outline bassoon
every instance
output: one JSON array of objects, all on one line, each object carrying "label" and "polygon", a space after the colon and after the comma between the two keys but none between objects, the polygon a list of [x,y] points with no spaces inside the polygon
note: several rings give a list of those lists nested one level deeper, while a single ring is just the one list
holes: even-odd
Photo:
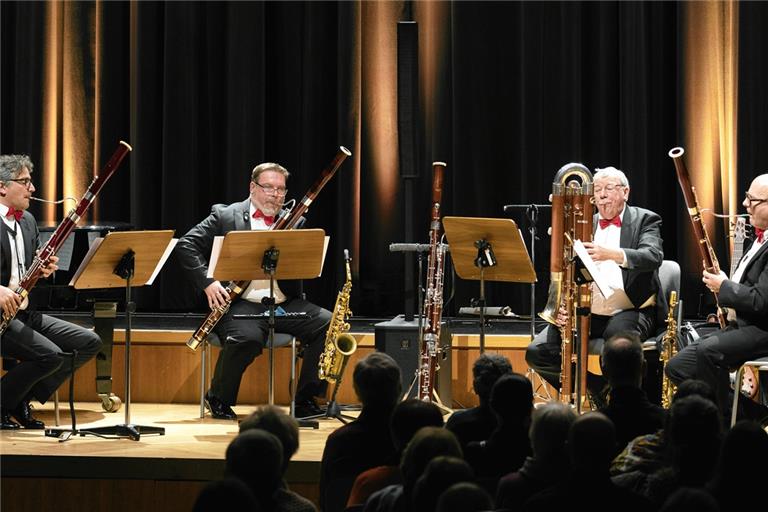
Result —
[{"label": "bassoon", "polygon": [[[691,184],[688,171],[683,160],[684,148],[676,147],[670,150],[668,154],[673,160],[676,170],[678,181],[683,193],[686,205],[697,242],[697,246],[706,271],[715,274],[719,274],[720,268],[714,249],[711,243],[705,226],[702,221],[695,188]],[[721,329],[727,325],[727,318],[724,309],[720,307],[718,294],[713,292],[717,309],[717,316]]]},{"label": "bassoon", "polygon": [[[106,182],[113,174],[128,152],[132,151],[131,146],[124,141],[120,141],[117,149],[107,163],[93,180],[75,208],[71,210],[54,231],[52,235],[34,258],[33,262],[21,278],[15,292],[25,301],[31,290],[43,275],[43,271],[51,262],[51,258],[56,254],[93,202],[95,198]],[[0,321],[0,335],[4,333],[10,323],[15,318],[16,312],[12,315],[3,315]]]},{"label": "bassoon", "polygon": [[436,372],[438,368],[439,343],[443,302],[443,294],[445,255],[445,248],[441,242],[441,232],[440,207],[442,192],[444,171],[446,164],[442,162],[433,162],[432,204],[430,230],[429,234],[430,244],[426,289],[423,311],[424,324],[421,337],[417,385],[418,399],[424,401],[432,401]]},{"label": "bassoon", "polygon": [[[336,155],[329,165],[323,170],[318,178],[294,208],[290,210],[283,210],[270,228],[271,230],[288,229],[294,228],[325,185],[330,180],[347,157],[351,156],[351,152],[347,148],[340,146]],[[240,296],[248,286],[250,281],[231,281],[225,288],[228,295],[224,305],[211,310],[201,325],[195,332],[186,344],[191,350],[196,350],[205,340],[222,317],[229,309],[233,300]]]}]

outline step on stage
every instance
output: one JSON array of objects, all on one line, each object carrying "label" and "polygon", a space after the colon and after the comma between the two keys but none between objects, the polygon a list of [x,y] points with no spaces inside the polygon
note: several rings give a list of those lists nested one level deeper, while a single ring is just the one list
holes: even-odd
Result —
[{"label": "step on stage", "polygon": [[[199,419],[199,405],[157,404],[136,403],[131,405],[131,419],[135,424],[165,427],[165,435],[142,435],[138,442],[127,439],[103,439],[92,436],[72,436],[66,443],[45,435],[43,430],[0,431],[0,450],[2,478],[2,510],[17,511],[73,510],[82,511],[190,511],[199,491],[209,481],[223,478],[225,450],[238,431],[237,421]],[[341,423],[334,419],[319,420],[319,429],[300,429],[300,449],[290,462],[286,477],[291,489],[317,503],[321,458],[326,439]],[[122,409],[116,413],[104,412],[100,402],[75,402],[77,430],[120,424],[124,418]],[[35,407],[34,415],[49,427],[54,427],[53,405]],[[60,405],[61,429],[71,426],[67,403]],[[241,420],[255,409],[256,405],[239,405],[234,408]]]}]

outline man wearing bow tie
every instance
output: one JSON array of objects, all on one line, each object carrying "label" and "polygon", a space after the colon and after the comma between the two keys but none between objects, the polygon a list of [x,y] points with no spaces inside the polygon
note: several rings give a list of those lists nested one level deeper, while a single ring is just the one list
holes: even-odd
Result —
[{"label": "man wearing bow tie", "polygon": [[[39,234],[35,218],[26,211],[35,190],[31,176],[33,165],[29,157],[22,155],[1,155],[0,160],[0,307],[5,316],[16,315],[2,335],[0,350],[3,357],[18,360],[3,377],[0,383],[1,429],[13,429],[22,426],[29,429],[43,429],[45,424],[32,416],[29,401],[33,398],[43,404],[71,374],[70,359],[65,353],[75,354],[75,368],[79,368],[99,351],[101,340],[95,333],[70,323],[38,312],[24,301],[15,291],[39,248]],[[56,270],[58,258],[53,256],[49,265],[42,273],[46,278]]]},{"label": "man wearing bow tie", "polygon": [[729,402],[729,372],[731,368],[736,368],[746,361],[768,356],[768,252],[763,233],[768,226],[768,174],[761,174],[753,180],[743,202],[756,233],[756,238],[740,260],[733,276],[729,280],[724,272],[713,274],[704,270],[702,280],[709,290],[719,295],[719,304],[729,309],[729,325],[725,328],[698,339],[683,349],[665,365],[665,371],[671,381],[677,384],[689,378],[695,378],[707,382],[716,393],[718,404],[724,417],[728,417]]},{"label": "man wearing bow tie", "polygon": [[[657,321],[656,296],[660,286],[658,274],[663,258],[660,217],[654,212],[627,204],[630,188],[625,173],[613,167],[596,170],[593,177],[594,199],[598,212],[594,219],[594,242],[584,242],[585,248],[612,289],[621,291],[606,299],[594,284],[591,310],[590,339],[601,338],[605,340],[623,332],[634,332],[642,341],[654,335]],[[537,335],[526,351],[526,362],[556,389],[560,389],[561,355],[560,330],[549,326]],[[588,386],[593,405],[603,407],[606,392],[604,379],[589,374]],[[564,321],[562,310],[558,321]]]},{"label": "man wearing bow tie", "polygon": [[[215,205],[210,215],[180,239],[177,245],[178,258],[198,288],[204,291],[210,309],[225,306],[228,295],[222,283],[206,276],[214,238],[236,230],[267,230],[280,212],[287,193],[286,183],[289,173],[284,167],[274,163],[262,163],[254,168],[251,175],[249,199],[228,205]],[[261,300],[269,296],[269,280],[253,280],[239,298],[233,301],[229,310],[219,321],[214,330],[224,344],[216,365],[210,389],[206,395],[206,403],[215,419],[235,419],[236,415],[231,407],[235,405],[243,373],[267,344],[268,330],[267,320],[235,320],[232,315],[263,314],[268,310]],[[276,316],[276,331],[296,336],[304,346],[304,358],[296,394],[296,417],[322,414],[313,397],[325,394],[326,383],[318,378],[318,363],[324,347],[325,336],[331,316],[330,312],[301,298],[289,296],[276,285],[274,291],[275,303],[287,313],[306,312],[309,319],[282,319]]]}]

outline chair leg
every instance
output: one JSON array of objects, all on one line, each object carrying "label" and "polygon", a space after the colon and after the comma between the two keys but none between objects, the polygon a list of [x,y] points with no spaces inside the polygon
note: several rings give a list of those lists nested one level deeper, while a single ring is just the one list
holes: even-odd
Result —
[{"label": "chair leg", "polygon": [[200,393],[200,417],[202,420],[205,416],[205,396],[207,385],[207,366],[209,357],[209,345],[205,340],[201,349],[201,360]]},{"label": "chair leg", "polygon": [[56,427],[60,426],[60,421],[59,398],[58,391],[57,389],[54,393],[54,422]]},{"label": "chair leg", "polygon": [[732,428],[736,423],[738,404],[740,392],[742,384],[743,377],[745,369],[744,364],[737,369],[735,383],[733,393],[734,398],[733,399],[731,415],[731,420],[730,424]]},{"label": "chair leg", "polygon": [[295,418],[295,406],[296,384],[296,338],[292,336],[291,345],[291,361],[290,384],[289,388],[290,398],[290,415]]}]

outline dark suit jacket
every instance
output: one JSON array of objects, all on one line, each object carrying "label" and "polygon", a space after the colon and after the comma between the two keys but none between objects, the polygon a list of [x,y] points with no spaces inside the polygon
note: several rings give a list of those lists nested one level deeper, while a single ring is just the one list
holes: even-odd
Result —
[{"label": "dark suit jacket", "polygon": [[[657,293],[660,287],[658,275],[658,270],[663,260],[663,253],[661,233],[661,219],[659,215],[647,209],[626,205],[620,233],[620,247],[624,250],[627,260],[627,268],[621,267],[625,292],[635,307],[639,307],[651,296]],[[594,225],[596,231],[598,223],[598,215],[594,216]]]},{"label": "dark suit jacket", "polygon": [[[39,233],[35,218],[26,211],[18,223],[24,240],[25,264],[25,269],[30,267],[39,243]],[[8,286],[11,270],[11,254],[12,248],[8,236],[9,230],[4,222],[0,221],[0,285],[4,286]]]},{"label": "dark suit jacket", "polygon": [[[756,336],[766,336],[768,329],[768,244],[764,244],[750,261],[742,274],[741,283],[737,283],[731,280],[727,280],[722,283],[719,294],[719,301],[722,306],[733,308],[737,313],[737,321],[740,333]],[[745,249],[745,254],[749,250]]]},{"label": "dark suit jacket", "polygon": [[[237,231],[250,230],[250,198],[244,201],[227,205],[216,204],[212,207],[211,214],[182,237],[178,242],[176,247],[177,259],[190,277],[197,288],[202,291],[215,280],[206,276],[214,238],[218,236],[222,236],[231,231]],[[297,295],[297,281],[280,281],[280,286],[283,292],[289,295]]]}]

